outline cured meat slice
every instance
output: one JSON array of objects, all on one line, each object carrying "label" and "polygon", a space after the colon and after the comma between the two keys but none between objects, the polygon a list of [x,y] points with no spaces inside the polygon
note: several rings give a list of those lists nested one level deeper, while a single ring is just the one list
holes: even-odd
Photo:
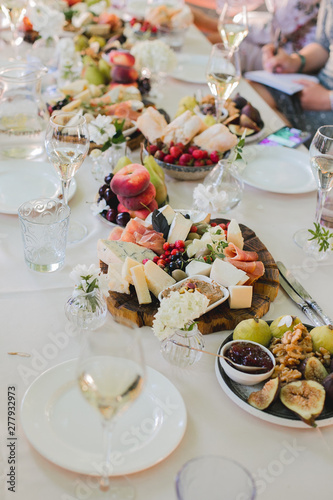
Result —
[{"label": "cured meat slice", "polygon": [[112,240],[115,241],[120,239],[124,230],[120,227],[115,227],[110,233],[108,237],[108,240]]},{"label": "cured meat slice", "polygon": [[228,246],[224,249],[224,253],[227,258],[229,262],[233,263],[233,261],[240,261],[245,262],[258,261],[258,254],[255,252],[249,251],[245,251],[238,248],[234,243],[230,242]]},{"label": "cured meat slice", "polygon": [[139,245],[150,249],[159,255],[163,253],[163,244],[166,243],[162,233],[157,232],[153,230],[151,225],[147,225],[141,219],[134,218],[129,221],[122,233],[120,239],[121,241],[125,241],[135,243]]},{"label": "cured meat slice", "polygon": [[247,262],[234,260],[229,258],[225,259],[237,268],[242,270],[248,274],[253,274],[259,277],[263,275],[265,271],[265,269],[264,264],[260,261],[253,261]]}]

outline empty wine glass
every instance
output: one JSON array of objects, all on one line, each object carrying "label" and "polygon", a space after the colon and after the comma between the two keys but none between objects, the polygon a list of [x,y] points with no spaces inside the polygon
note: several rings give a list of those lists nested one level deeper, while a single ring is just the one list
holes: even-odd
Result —
[{"label": "empty wine glass", "polygon": [[248,19],[246,1],[236,0],[225,0],[221,8],[221,11],[218,22],[218,26],[224,45],[231,50],[234,50],[239,47],[241,43],[248,34]]},{"label": "empty wine glass", "polygon": [[[64,204],[68,205],[68,200],[70,183],[78,169],[79,169],[88,153],[90,144],[89,133],[85,118],[75,113],[59,113],[51,117],[46,132],[45,144],[48,157],[55,168],[61,180],[63,199]],[[76,222],[70,221],[68,236],[68,243],[73,243],[81,241],[87,235],[87,229],[83,224]]]},{"label": "empty wine glass", "polygon": [[[315,223],[320,224],[322,219],[322,213],[326,198],[333,186],[333,125],[324,125],[318,129],[312,140],[309,150],[310,154],[312,171],[314,175],[318,188],[317,195],[317,202],[315,216]],[[294,240],[296,244],[305,250],[307,250],[310,236],[308,229],[301,229],[295,233]]]},{"label": "empty wine glass", "polygon": [[240,64],[238,48],[231,50],[227,48],[221,43],[213,45],[206,70],[206,77],[209,88],[215,99],[216,117],[217,122],[220,122],[224,104],[237,86],[238,86],[241,74]]},{"label": "empty wine glass", "polygon": [[100,467],[103,471],[100,481],[100,495],[103,498],[131,500],[135,495],[134,487],[124,478],[115,478],[110,480],[112,473],[111,453],[112,449],[112,435],[116,421],[128,407],[132,404],[142,391],[145,377],[145,368],[139,335],[139,328],[131,322],[126,327],[112,320],[112,324],[108,321],[107,327],[92,331],[87,331],[83,339],[83,345],[79,359],[77,372],[79,385],[82,394],[89,404],[96,408],[100,413],[104,434],[103,440],[104,446],[104,458]]},{"label": "empty wine glass", "polygon": [[19,34],[19,26],[23,19],[25,15],[27,8],[28,0],[1,0],[0,7],[5,16],[9,23],[12,34],[12,38],[11,43],[13,50],[14,55],[14,59],[19,59],[18,46],[22,41],[23,39]]}]

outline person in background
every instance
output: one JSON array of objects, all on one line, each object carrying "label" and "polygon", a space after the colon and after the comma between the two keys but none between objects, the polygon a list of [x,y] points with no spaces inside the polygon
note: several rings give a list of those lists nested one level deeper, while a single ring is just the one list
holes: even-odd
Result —
[{"label": "person in background", "polygon": [[[333,0],[322,0],[319,11],[317,24],[316,41],[307,45],[298,52],[289,54],[281,48],[275,55],[274,44],[268,44],[263,47],[263,66],[267,71],[279,73],[300,73],[296,81],[302,84],[305,88],[298,94],[291,98],[286,94],[259,84],[253,85],[263,98],[274,108],[281,112],[293,126],[308,131],[313,135],[320,126],[326,124],[333,124],[333,53],[330,48],[333,44]],[[309,73],[318,75],[319,83],[302,79],[302,73]]]}]

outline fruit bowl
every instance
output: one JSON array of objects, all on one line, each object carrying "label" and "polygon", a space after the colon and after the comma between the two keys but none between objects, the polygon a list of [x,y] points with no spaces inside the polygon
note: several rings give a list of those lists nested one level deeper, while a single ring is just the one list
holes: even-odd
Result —
[{"label": "fruit bowl", "polygon": [[[194,166],[185,166],[174,164],[168,163],[164,161],[160,160],[155,157],[156,162],[165,172],[168,176],[178,180],[191,181],[195,181],[203,179],[209,174],[216,165],[216,163],[210,165]],[[143,146],[143,152],[146,156],[149,155],[147,148],[150,145],[146,139]],[[229,151],[224,154],[224,158],[228,157]]]}]

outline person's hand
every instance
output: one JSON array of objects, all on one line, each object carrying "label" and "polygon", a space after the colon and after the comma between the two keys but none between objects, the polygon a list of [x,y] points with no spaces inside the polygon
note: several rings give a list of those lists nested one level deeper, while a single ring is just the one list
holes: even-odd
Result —
[{"label": "person's hand", "polygon": [[331,110],[331,105],[329,95],[329,90],[328,90],[320,84],[303,79],[298,79],[297,83],[303,84],[304,88],[300,93],[300,100],[303,110],[323,111]]},{"label": "person's hand", "polygon": [[280,48],[276,54],[274,54],[275,48],[274,44],[268,44],[262,47],[262,59],[264,70],[275,73],[292,73],[297,72],[301,64],[299,56],[296,54],[288,55],[284,50]]}]

